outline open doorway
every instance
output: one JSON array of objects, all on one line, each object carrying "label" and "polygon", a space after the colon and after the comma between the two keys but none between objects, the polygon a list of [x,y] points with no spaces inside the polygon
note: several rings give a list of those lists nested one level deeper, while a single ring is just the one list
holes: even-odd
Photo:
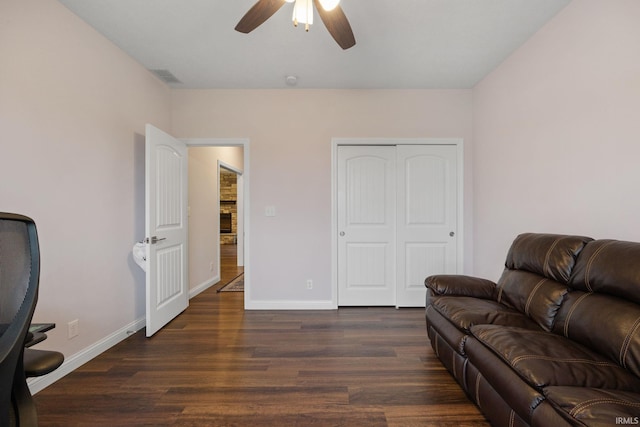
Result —
[{"label": "open doorway", "polygon": [[220,279],[218,291],[231,291],[240,292],[244,291],[244,274],[243,239],[243,218],[242,175],[241,171],[222,161],[218,161],[218,187],[219,209],[219,229]]},{"label": "open doorway", "polygon": [[[190,298],[213,286],[220,286],[244,272],[244,266],[248,258],[245,252],[246,227],[245,208],[245,197],[248,193],[247,185],[248,175],[247,167],[248,143],[229,145],[221,145],[223,140],[210,140],[184,140],[188,146],[189,160],[189,273]],[[235,183],[232,194],[220,187],[221,181],[226,180],[226,174],[233,176]],[[226,218],[231,219],[230,224],[224,222]]]}]

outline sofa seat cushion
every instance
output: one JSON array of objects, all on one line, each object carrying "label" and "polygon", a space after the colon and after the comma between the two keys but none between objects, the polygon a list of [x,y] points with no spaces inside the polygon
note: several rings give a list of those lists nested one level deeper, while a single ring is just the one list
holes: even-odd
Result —
[{"label": "sofa seat cushion", "polygon": [[472,335],[469,335],[465,343],[465,351],[468,361],[465,375],[468,393],[479,401],[482,408],[483,395],[482,384],[483,378],[516,413],[520,417],[527,423],[531,424],[533,411],[545,400],[542,391],[532,387],[523,380],[515,370],[511,369],[490,349]]},{"label": "sofa seat cushion", "polygon": [[477,325],[470,328],[471,332],[479,341],[490,349],[517,372],[525,381],[538,390],[550,386],[568,386],[602,388],[640,392],[640,379],[610,360],[579,344],[564,337],[547,332],[528,330],[520,328],[489,325]]},{"label": "sofa seat cushion", "polygon": [[473,325],[493,324],[498,325],[512,325],[527,329],[541,330],[541,328],[533,321],[523,314],[515,310],[495,301],[475,298],[471,297],[451,296],[433,297],[431,304],[439,313],[450,321],[458,328],[468,332]]},{"label": "sofa seat cushion", "polygon": [[566,417],[577,420],[588,426],[601,426],[606,425],[629,424],[635,425],[640,423],[640,394],[622,391],[577,387],[549,387],[544,390],[544,394],[548,402]]}]

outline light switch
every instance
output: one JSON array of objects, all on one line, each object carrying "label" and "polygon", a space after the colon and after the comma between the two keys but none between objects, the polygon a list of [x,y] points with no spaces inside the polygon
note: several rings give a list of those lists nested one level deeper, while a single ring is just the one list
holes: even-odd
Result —
[{"label": "light switch", "polygon": [[266,206],[265,209],[265,216],[269,217],[273,217],[276,216],[276,211],[275,206]]}]

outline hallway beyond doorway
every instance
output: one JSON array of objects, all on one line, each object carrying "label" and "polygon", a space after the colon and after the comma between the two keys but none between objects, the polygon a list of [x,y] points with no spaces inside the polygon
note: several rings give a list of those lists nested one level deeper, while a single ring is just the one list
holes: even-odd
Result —
[{"label": "hallway beyond doorway", "polygon": [[244,272],[244,266],[237,266],[237,244],[224,244],[220,246],[220,281],[214,286],[216,290],[222,287]]}]

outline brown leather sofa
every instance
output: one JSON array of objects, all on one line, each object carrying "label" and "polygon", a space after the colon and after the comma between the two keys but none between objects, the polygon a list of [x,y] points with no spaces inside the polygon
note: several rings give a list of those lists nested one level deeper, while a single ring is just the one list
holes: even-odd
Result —
[{"label": "brown leather sofa", "polygon": [[494,426],[607,426],[640,424],[640,244],[613,240],[595,240],[586,237],[528,233],[517,236],[508,253],[504,271],[497,284],[485,279],[456,275],[437,275],[426,278],[427,294],[426,318],[428,337],[437,356]]}]

